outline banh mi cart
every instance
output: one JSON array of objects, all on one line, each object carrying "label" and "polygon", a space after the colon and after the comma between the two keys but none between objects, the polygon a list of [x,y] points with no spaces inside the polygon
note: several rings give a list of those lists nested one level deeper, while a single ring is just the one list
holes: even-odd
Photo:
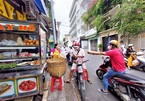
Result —
[{"label": "banh mi cart", "polygon": [[47,30],[46,30],[41,23],[37,23],[25,21],[0,21],[0,101],[2,100],[2,101],[26,97],[29,96],[35,96],[34,100],[41,101],[42,101],[43,89],[44,84],[45,80],[45,76],[44,72],[46,67],[45,68],[46,54],[45,56],[46,50],[46,34]]}]

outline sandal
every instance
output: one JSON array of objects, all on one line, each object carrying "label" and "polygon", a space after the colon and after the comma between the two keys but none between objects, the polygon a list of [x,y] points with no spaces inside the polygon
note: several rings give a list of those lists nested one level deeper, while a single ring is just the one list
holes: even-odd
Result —
[{"label": "sandal", "polygon": [[86,81],[91,84],[93,83],[89,80]]},{"label": "sandal", "polygon": [[102,89],[98,89],[98,92],[104,94],[108,94],[108,92],[104,92],[104,90]]},{"label": "sandal", "polygon": [[65,79],[64,83],[70,83],[70,81],[66,80]]}]

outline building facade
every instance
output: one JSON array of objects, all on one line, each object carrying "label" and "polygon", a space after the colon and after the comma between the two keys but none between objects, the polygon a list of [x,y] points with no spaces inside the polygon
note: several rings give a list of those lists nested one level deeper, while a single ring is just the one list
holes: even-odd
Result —
[{"label": "building facade", "polygon": [[74,40],[78,40],[79,38],[82,48],[88,48],[88,44],[87,41],[88,41],[85,37],[85,33],[87,30],[87,29],[83,21],[82,22],[82,17],[83,13],[87,11],[89,2],[91,2],[91,0],[74,0],[72,4],[72,5],[69,16],[70,20],[69,19],[70,25],[70,32],[69,32],[72,37],[72,43]]},{"label": "building facade", "polygon": [[69,32],[72,37],[77,37],[77,24],[76,20],[77,12],[76,7],[77,9],[77,3],[78,1],[77,0],[73,0],[72,6],[71,7],[69,16],[70,20],[69,19],[70,25],[70,31]]}]

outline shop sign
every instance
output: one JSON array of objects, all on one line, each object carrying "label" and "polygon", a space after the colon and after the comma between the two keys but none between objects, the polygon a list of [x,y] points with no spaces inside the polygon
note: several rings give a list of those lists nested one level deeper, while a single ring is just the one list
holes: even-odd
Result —
[{"label": "shop sign", "polygon": [[14,24],[4,23],[0,23],[0,31],[26,31],[33,32],[37,30],[37,27],[36,29],[35,24],[32,24],[32,23],[25,25],[27,24],[16,24],[18,23]]},{"label": "shop sign", "polygon": [[49,42],[54,42],[54,40],[53,39],[49,39]]},{"label": "shop sign", "polygon": [[26,11],[25,6],[25,4],[23,0],[4,0],[6,1],[11,5],[13,6],[15,10],[19,11],[21,14]]},{"label": "shop sign", "polygon": [[54,39],[53,35],[50,35],[50,37],[48,41],[50,42],[54,42],[53,37]]},{"label": "shop sign", "polygon": [[9,19],[14,19],[13,14],[14,12],[14,10],[17,18],[17,20],[26,20],[26,15],[24,12],[23,14],[18,11],[18,10],[13,7],[15,6],[13,6],[5,0],[0,0],[0,15],[1,15]]}]

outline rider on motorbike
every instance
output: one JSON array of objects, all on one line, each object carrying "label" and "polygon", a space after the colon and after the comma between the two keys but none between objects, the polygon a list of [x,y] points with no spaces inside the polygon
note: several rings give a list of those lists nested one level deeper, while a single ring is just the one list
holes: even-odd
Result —
[{"label": "rider on motorbike", "polygon": [[128,60],[127,67],[128,65],[128,69],[132,69],[130,68],[132,65],[132,61],[136,59],[136,57],[134,53],[136,52],[133,50],[133,44],[129,44],[127,49],[126,52],[126,56]]},{"label": "rider on motorbike", "polygon": [[111,40],[110,43],[110,50],[109,50],[105,52],[104,52],[88,51],[88,54],[97,55],[105,55],[109,56],[111,61],[112,67],[103,77],[103,81],[104,89],[98,89],[99,92],[104,94],[108,94],[108,80],[109,78],[115,76],[113,75],[121,74],[125,73],[126,69],[124,61],[124,57],[121,49],[118,49],[118,44],[119,44],[117,40]]},{"label": "rider on motorbike", "polygon": [[[81,48],[80,49],[80,44],[79,43],[75,43],[74,45],[74,49],[75,49],[73,52],[73,58],[74,56],[73,60],[74,58],[73,62],[69,76],[68,80],[64,81],[66,83],[70,83],[73,75],[74,70],[76,70],[77,64],[75,63],[78,57],[79,58],[84,58],[85,54],[84,50]],[[91,85],[92,83],[89,78],[87,70],[86,71],[87,79],[87,80]],[[82,64],[84,70],[85,69],[87,68],[86,67],[85,63]]]}]

